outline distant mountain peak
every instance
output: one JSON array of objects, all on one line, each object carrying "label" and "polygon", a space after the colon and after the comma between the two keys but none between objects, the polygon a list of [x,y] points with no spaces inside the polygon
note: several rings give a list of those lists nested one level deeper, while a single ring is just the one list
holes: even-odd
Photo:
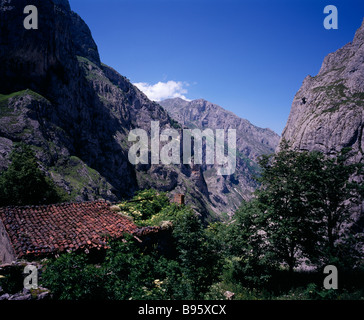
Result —
[{"label": "distant mountain peak", "polygon": [[191,182],[192,167],[188,166],[170,165],[132,165],[127,156],[133,143],[128,140],[130,131],[137,128],[150,131],[152,121],[159,121],[160,128],[170,128],[173,124],[167,113],[160,105],[151,101],[127,79],[111,68],[101,63],[97,46],[86,23],[75,13],[71,11],[68,0],[49,0],[35,1],[39,15],[39,29],[33,32],[23,28],[24,10],[29,1],[25,0],[0,0],[0,163],[0,172],[9,166],[9,156],[16,143],[22,141],[34,149],[41,168],[59,187],[63,188],[72,201],[94,200],[100,198],[116,201],[130,197],[136,190],[153,188],[162,191],[186,194],[186,202],[204,217],[209,215],[211,205],[208,194],[204,193],[204,181],[201,177]]},{"label": "distant mountain peak", "polygon": [[264,129],[256,127],[247,120],[239,117],[233,113],[224,109],[220,106],[204,99],[198,99],[188,102],[181,99],[170,99],[159,102],[167,111],[171,117],[188,128],[204,130],[208,128],[213,130],[220,129],[235,129],[237,137],[237,165],[236,170],[233,176],[222,179],[215,174],[216,167],[212,166],[204,166],[202,170],[212,202],[219,211],[231,213],[239,206],[242,200],[250,200],[251,194],[255,189],[258,184],[254,178],[258,171],[257,158],[263,154],[267,154],[274,153],[279,141],[279,136],[270,129]]}]

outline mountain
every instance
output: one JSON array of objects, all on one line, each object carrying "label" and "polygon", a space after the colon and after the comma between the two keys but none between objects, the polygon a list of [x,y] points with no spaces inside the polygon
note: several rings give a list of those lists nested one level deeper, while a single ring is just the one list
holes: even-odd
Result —
[{"label": "mountain", "polygon": [[251,160],[256,161],[259,156],[263,154],[268,154],[274,152],[280,138],[273,130],[256,127],[247,120],[239,117],[233,113],[217,105],[203,99],[199,99],[188,102],[180,98],[168,99],[158,103],[164,107],[172,118],[187,127],[205,129],[205,128],[218,129],[237,129],[237,146],[238,150]]},{"label": "mountain", "polygon": [[[113,201],[131,197],[137,190],[149,188],[176,193],[184,193],[187,201],[203,218],[212,219],[221,217],[222,211],[231,214],[240,204],[242,199],[248,199],[257,184],[253,178],[257,171],[256,160],[260,154],[273,152],[279,138],[271,130],[258,128],[215,105],[201,99],[187,104],[185,118],[171,117],[163,107],[149,99],[125,77],[101,62],[97,46],[86,23],[72,10],[67,0],[36,0],[31,3],[38,8],[38,30],[24,28],[24,9],[29,3],[25,0],[0,0],[0,172],[8,167],[10,154],[16,144],[22,142],[30,145],[35,152],[42,170],[60,187],[64,189],[71,201],[84,201],[102,198]],[[216,166],[181,164],[176,165],[142,164],[133,165],[129,162],[128,153],[133,143],[127,140],[132,129],[142,129],[151,134],[151,121],[159,121],[160,129],[173,128],[182,132],[183,125],[224,129],[233,128],[238,130],[238,147],[237,172],[229,177],[216,175]],[[192,110],[188,117],[188,107]],[[149,149],[149,161],[152,155]]]},{"label": "mountain", "polygon": [[[294,98],[288,120],[281,138],[289,141],[296,150],[315,150],[320,151],[328,155],[336,153],[346,146],[352,148],[353,154],[350,161],[354,163],[363,163],[364,137],[363,133],[364,127],[364,19],[362,25],[357,31],[352,42],[325,57],[320,70],[316,76],[307,76]],[[360,219],[359,225],[364,226],[364,204],[357,210],[356,219]],[[360,181],[364,181],[363,177],[356,177]]]},{"label": "mountain", "polygon": [[206,165],[202,166],[203,174],[213,206],[216,210],[232,214],[240,204],[242,200],[250,200],[252,192],[256,189],[257,185],[255,178],[259,169],[257,163],[258,158],[263,154],[269,154],[274,153],[280,138],[276,133],[269,129],[263,129],[255,126],[245,119],[243,119],[217,105],[202,99],[194,100],[189,102],[179,98],[173,98],[158,103],[165,108],[171,117],[187,128],[204,130],[208,128],[213,130],[220,129],[236,129],[236,139],[237,159],[236,170],[234,174],[229,176],[220,176],[216,174],[217,170],[216,166],[212,165]]},{"label": "mountain", "polygon": [[152,121],[159,121],[161,128],[179,127],[161,106],[151,101],[126,78],[101,62],[97,47],[87,25],[76,13],[72,12],[68,0],[44,0],[31,2],[38,8],[38,30],[26,30],[23,25],[24,16],[23,11],[28,4],[27,0],[0,0],[0,172],[9,166],[9,154],[17,142],[24,142],[32,147],[35,152],[42,170],[67,192],[70,200],[82,201],[103,198],[114,202],[132,196],[135,191],[147,188],[155,188],[162,191],[181,192],[186,193],[186,201],[204,217],[208,217],[212,206],[207,194],[203,177],[191,178],[193,169],[188,165],[152,165],[144,164],[132,165],[128,159],[128,151],[133,143],[128,141],[129,132],[137,127],[150,133]]}]

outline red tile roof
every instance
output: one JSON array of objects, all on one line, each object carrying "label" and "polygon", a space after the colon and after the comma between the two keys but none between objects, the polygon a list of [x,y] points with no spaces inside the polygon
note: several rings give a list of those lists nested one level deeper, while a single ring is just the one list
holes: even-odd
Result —
[{"label": "red tile roof", "polygon": [[0,208],[0,217],[8,234],[17,257],[21,258],[28,255],[35,256],[44,256],[52,254],[56,254],[66,250],[70,250],[74,251],[80,249],[107,248],[107,240],[113,238],[121,238],[124,233],[134,234],[138,230],[137,226],[127,218],[120,215],[110,210],[109,205],[104,201],[91,202],[60,204],[41,206],[9,207]]}]

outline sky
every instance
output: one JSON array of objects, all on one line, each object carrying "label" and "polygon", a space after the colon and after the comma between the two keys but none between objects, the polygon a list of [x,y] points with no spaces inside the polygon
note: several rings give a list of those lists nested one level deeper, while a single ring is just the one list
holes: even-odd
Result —
[{"label": "sky", "polygon": [[[325,56],[352,41],[356,30],[360,27],[364,17],[364,0],[154,0],[70,0],[71,8],[88,24],[98,48],[102,62],[112,67],[136,85],[152,100],[159,101],[167,98],[180,97],[187,100],[204,99],[217,104],[260,127],[269,128],[281,135],[288,118],[293,98],[307,75],[315,76],[318,72]],[[323,12],[327,4],[336,6],[338,14],[338,29],[324,29],[324,20],[329,14]]]}]

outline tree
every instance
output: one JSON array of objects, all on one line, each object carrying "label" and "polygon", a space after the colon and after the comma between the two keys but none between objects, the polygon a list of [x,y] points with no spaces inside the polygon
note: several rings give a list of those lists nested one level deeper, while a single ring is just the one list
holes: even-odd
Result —
[{"label": "tree", "polygon": [[54,203],[61,201],[62,199],[61,191],[57,188],[51,179],[50,179],[40,170],[34,153],[30,146],[20,143],[15,147],[10,156],[10,161],[11,163],[7,170],[0,175],[0,206],[17,205],[34,205]]},{"label": "tree", "polygon": [[316,172],[317,163],[308,159],[308,153],[298,153],[288,148],[288,145],[282,145],[280,151],[275,155],[262,157],[260,164],[263,170],[260,180],[262,186],[257,194],[258,200],[263,207],[265,214],[265,231],[275,253],[279,259],[287,264],[291,273],[297,262],[297,256],[299,252],[305,252],[304,246],[313,241],[316,237],[316,232],[315,202],[313,197],[312,182],[317,177],[311,172]]},{"label": "tree", "polygon": [[162,209],[169,206],[170,202],[165,192],[159,192],[154,189],[147,189],[143,190],[137,191],[132,200],[122,202],[119,206],[123,213],[133,218],[134,222],[139,225],[142,224],[149,223],[151,218],[161,212]]},{"label": "tree", "polygon": [[262,170],[260,181],[262,186],[257,193],[257,198],[265,214],[264,229],[267,234],[267,238],[278,259],[287,264],[291,273],[298,262],[298,257],[307,259],[316,264],[327,262],[337,255],[338,240],[344,240],[340,232],[344,224],[350,222],[350,205],[358,199],[357,185],[349,179],[357,170],[359,166],[346,164],[349,156],[348,150],[344,150],[336,156],[328,157],[319,152],[298,152],[291,149],[285,140],[280,147],[280,151],[274,155],[262,157],[260,163]]},{"label": "tree", "polygon": [[323,223],[320,232],[321,242],[316,244],[316,250],[319,251],[318,261],[325,265],[333,263],[339,263],[343,266],[350,261],[353,262],[352,258],[358,254],[354,252],[353,248],[359,243],[353,243],[354,234],[349,226],[352,222],[351,216],[353,211],[353,207],[359,205],[361,197],[360,193],[361,185],[352,179],[351,177],[359,175],[361,170],[361,164],[348,163],[348,160],[351,156],[350,149],[344,148],[336,157],[325,157],[321,156],[321,169],[317,174],[318,177],[315,192],[319,205],[319,217]]},{"label": "tree", "polygon": [[217,280],[221,270],[221,264],[222,260],[215,242],[209,237],[200,220],[192,210],[187,207],[181,207],[175,211],[174,216],[171,220],[173,224],[173,237],[175,245],[176,255],[173,263],[169,264],[167,272],[168,278],[169,290],[174,299],[203,299],[205,293],[207,293],[211,285]]},{"label": "tree", "polygon": [[245,287],[252,289],[265,287],[268,283],[271,277],[273,272],[277,267],[277,262],[273,255],[273,251],[271,247],[271,243],[267,240],[267,235],[264,230],[265,222],[265,216],[260,204],[255,198],[249,202],[243,202],[239,209],[236,211],[232,221],[222,230],[224,233],[222,242],[227,244],[228,259],[231,262],[226,266],[228,267],[229,281],[233,282],[237,281]]}]

